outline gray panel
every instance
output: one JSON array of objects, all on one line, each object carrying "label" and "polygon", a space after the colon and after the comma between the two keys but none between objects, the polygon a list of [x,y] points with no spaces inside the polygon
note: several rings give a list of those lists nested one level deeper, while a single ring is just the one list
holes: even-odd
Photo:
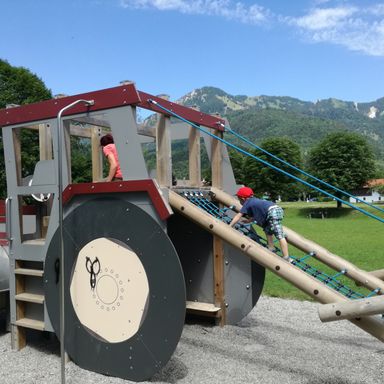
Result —
[{"label": "gray panel", "polygon": [[28,302],[24,302],[24,309],[25,317],[31,319],[37,320],[40,321],[44,321],[44,313],[42,309],[43,308],[41,304],[30,303]]},{"label": "gray panel", "polygon": [[265,269],[254,262],[241,252],[229,244],[225,244],[224,248],[225,256],[225,270],[224,274],[225,282],[225,300],[227,307],[227,322],[230,324],[236,324],[248,314],[254,307],[262,291],[265,277]]},{"label": "gray panel", "polygon": [[214,294],[212,246],[213,242],[211,234],[201,228],[194,223],[183,216],[175,213],[168,221],[168,234],[172,241],[177,251],[183,268],[187,293],[187,300],[192,301],[196,301],[210,303],[214,303]]},{"label": "gray panel", "polygon": [[55,168],[54,160],[41,160],[36,163],[32,181],[32,185],[56,185]]},{"label": "gray panel", "polygon": [[[95,197],[69,211],[64,220],[65,272],[65,286],[66,328],[65,347],[72,360],[82,368],[135,381],[148,379],[168,362],[179,340],[184,323],[185,309],[185,291],[183,274],[177,254],[171,242],[158,223],[140,208],[120,198],[116,194],[111,197]],[[144,267],[149,283],[150,291],[147,314],[137,333],[126,341],[117,343],[108,343],[88,332],[76,316],[69,293],[69,288],[72,270],[80,250],[91,241],[101,237],[115,239],[125,244],[136,253]],[[44,273],[45,295],[50,319],[57,335],[59,336],[59,284],[57,267],[59,248],[59,236],[56,232],[48,249]]]},{"label": "gray panel", "polygon": [[[168,233],[178,253],[183,268],[187,293],[187,300],[210,303],[214,304],[213,244],[213,238],[211,234],[183,216],[175,213],[168,221]],[[252,261],[240,251],[224,242],[224,291],[227,314],[226,320],[227,324],[236,324],[248,314],[256,304],[263,289],[265,274],[265,269]]]},{"label": "gray panel", "polygon": [[137,132],[137,126],[132,107],[127,106],[127,107],[106,110],[105,117],[110,123],[115,143],[124,180],[129,180],[144,179],[148,178],[148,174],[140,143],[140,138]]},{"label": "gray panel", "polygon": [[9,251],[7,246],[0,246],[0,292],[5,290],[9,290],[9,262],[8,253]]}]

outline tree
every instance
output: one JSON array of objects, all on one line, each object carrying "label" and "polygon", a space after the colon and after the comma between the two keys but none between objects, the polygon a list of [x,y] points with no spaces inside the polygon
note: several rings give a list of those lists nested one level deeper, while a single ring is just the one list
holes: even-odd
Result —
[{"label": "tree", "polygon": [[[350,193],[355,189],[365,184],[367,180],[373,177],[375,170],[374,156],[372,150],[364,138],[358,134],[346,132],[330,133],[315,147],[311,151],[309,155],[309,167],[312,174],[318,178],[340,189]],[[328,191],[341,199],[343,197],[341,193],[330,190]],[[341,202],[338,201],[338,207],[341,207]]]},{"label": "tree", "polygon": [[[266,193],[270,196],[272,200],[276,200],[279,196],[284,200],[289,200],[295,198],[299,195],[299,188],[298,183],[292,178],[250,157],[245,160],[244,167],[244,176],[245,184],[249,185],[254,190],[255,194],[261,195]],[[264,140],[261,144],[260,147],[277,157],[294,166],[300,168],[302,163],[300,147],[290,139],[282,137],[277,137]],[[262,160],[264,160],[278,168],[296,176],[298,172],[267,154],[259,150],[255,149],[250,152]]]},{"label": "tree", "polygon": [[[21,67],[13,67],[6,61],[0,59],[0,108],[5,108],[7,104],[27,104],[51,98],[51,93],[44,84],[36,75],[31,73],[28,69]],[[0,139],[0,198],[4,198],[6,195],[6,180],[4,159],[3,150],[3,143]],[[28,152],[22,154],[23,158],[29,160],[24,162],[28,168],[30,164],[35,163]],[[30,143],[30,135],[26,132],[21,138],[22,142]],[[31,146],[27,145],[26,147],[31,149],[37,144],[33,142]],[[2,133],[0,131],[0,138]]]},{"label": "tree", "polygon": [[234,174],[235,179],[237,184],[245,184],[244,173],[244,165],[245,159],[244,155],[233,149],[229,147],[228,149],[228,153],[231,163],[231,164]]},{"label": "tree", "polygon": [[384,185],[380,185],[374,188],[374,190],[376,190],[380,195],[384,195]]},{"label": "tree", "polygon": [[52,98],[51,91],[47,89],[43,81],[33,74],[27,69],[22,67],[13,67],[6,61],[0,59],[0,108],[5,108],[7,104],[27,104]]}]

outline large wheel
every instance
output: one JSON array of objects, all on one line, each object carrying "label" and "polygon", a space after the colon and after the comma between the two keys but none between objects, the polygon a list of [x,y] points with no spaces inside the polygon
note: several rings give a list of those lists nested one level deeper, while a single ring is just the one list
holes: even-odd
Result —
[{"label": "large wheel", "polygon": [[[170,240],[157,221],[142,209],[123,198],[115,197],[101,197],[81,202],[65,216],[63,224],[65,259],[65,349],[73,361],[81,367],[92,371],[136,381],[141,381],[149,378],[168,362],[181,336],[185,314],[185,292],[184,277],[178,256]],[[49,316],[56,334],[60,337],[60,318],[59,291],[60,287],[59,256],[60,237],[57,230],[49,245],[45,264],[44,279],[46,303]]]}]

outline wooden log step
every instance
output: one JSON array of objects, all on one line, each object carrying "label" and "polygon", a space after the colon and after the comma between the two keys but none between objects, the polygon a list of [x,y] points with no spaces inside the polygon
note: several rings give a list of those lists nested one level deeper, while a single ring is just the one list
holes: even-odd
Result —
[{"label": "wooden log step", "polygon": [[186,303],[186,308],[187,312],[191,314],[195,314],[205,316],[215,317],[219,316],[220,312],[221,312],[221,308],[214,305],[214,304],[202,302],[188,301]]},{"label": "wooden log step", "polygon": [[42,239],[35,239],[27,240],[22,243],[25,245],[32,245],[43,246],[45,243],[45,239],[41,238]]},{"label": "wooden log step", "polygon": [[44,296],[40,294],[37,294],[24,292],[15,295],[15,299],[19,301],[32,302],[30,303],[43,304],[44,302]]},{"label": "wooden log step", "polygon": [[23,319],[16,320],[16,321],[14,324],[20,327],[28,328],[37,330],[42,331],[44,331],[44,322],[42,321],[37,320],[28,318],[21,318]]},{"label": "wooden log step", "polygon": [[43,277],[43,275],[44,271],[42,270],[26,268],[16,268],[14,271],[15,274],[24,275],[30,276]]}]

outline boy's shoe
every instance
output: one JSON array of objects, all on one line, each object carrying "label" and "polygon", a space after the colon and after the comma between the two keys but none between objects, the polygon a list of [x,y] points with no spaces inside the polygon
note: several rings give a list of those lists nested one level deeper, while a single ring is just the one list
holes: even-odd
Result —
[{"label": "boy's shoe", "polygon": [[293,263],[294,261],[294,259],[289,256],[285,256],[287,257],[283,257],[283,259],[290,263]]}]

